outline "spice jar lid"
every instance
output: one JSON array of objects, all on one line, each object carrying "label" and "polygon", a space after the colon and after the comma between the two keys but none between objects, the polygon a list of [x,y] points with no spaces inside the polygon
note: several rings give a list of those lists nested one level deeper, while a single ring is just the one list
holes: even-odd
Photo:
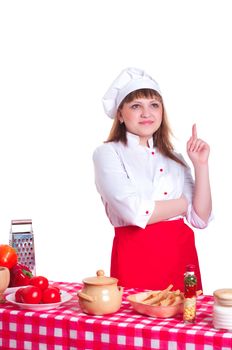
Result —
[{"label": "spice jar lid", "polygon": [[83,283],[85,283],[91,285],[106,285],[117,284],[118,280],[118,279],[111,277],[106,277],[104,271],[102,270],[98,270],[96,273],[97,276],[92,277],[88,277],[84,279],[83,278]]},{"label": "spice jar lid", "polygon": [[189,272],[195,272],[195,265],[193,264],[188,264],[186,267],[186,271]]},{"label": "spice jar lid", "polygon": [[219,304],[225,306],[232,306],[232,289],[228,288],[224,288],[226,289],[219,289],[215,291],[214,292],[213,294],[218,303]]}]

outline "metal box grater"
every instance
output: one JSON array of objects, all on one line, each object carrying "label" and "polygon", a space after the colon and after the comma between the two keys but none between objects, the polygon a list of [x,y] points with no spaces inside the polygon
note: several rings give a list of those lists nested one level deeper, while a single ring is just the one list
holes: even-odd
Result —
[{"label": "metal box grater", "polygon": [[32,220],[29,219],[25,220],[11,220],[11,228],[10,233],[9,244],[16,250],[18,257],[18,262],[25,265],[32,271],[33,275],[36,275],[35,257],[34,238],[32,226]]}]

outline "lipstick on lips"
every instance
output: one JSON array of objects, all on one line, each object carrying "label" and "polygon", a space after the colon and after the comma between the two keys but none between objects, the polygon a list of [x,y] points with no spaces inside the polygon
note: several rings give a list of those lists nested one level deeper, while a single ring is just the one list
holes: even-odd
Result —
[{"label": "lipstick on lips", "polygon": [[147,121],[142,121],[138,123],[144,125],[149,125],[153,124],[153,121],[151,120],[145,120]]}]

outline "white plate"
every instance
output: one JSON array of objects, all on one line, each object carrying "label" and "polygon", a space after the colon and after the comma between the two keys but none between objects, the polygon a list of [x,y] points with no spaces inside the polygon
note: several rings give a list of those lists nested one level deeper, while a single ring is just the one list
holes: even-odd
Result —
[{"label": "white plate", "polygon": [[24,286],[19,286],[17,287],[10,287],[5,290],[4,294],[8,294],[15,293],[18,289],[23,287]]},{"label": "white plate", "polygon": [[12,304],[17,306],[22,309],[32,310],[37,311],[43,311],[53,309],[58,307],[68,301],[71,300],[72,296],[72,295],[64,291],[60,291],[61,293],[61,302],[56,303],[44,304],[33,304],[19,303],[15,301],[15,293],[13,293],[6,295],[5,299]]}]

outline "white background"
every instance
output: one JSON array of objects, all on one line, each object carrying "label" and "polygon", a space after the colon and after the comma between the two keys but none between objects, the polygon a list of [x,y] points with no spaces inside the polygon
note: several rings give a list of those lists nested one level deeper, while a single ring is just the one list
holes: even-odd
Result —
[{"label": "white background", "polygon": [[109,274],[110,257],[113,234],[113,228],[106,217],[100,198],[95,188],[92,159],[92,151],[106,139],[111,125],[111,120],[104,115],[101,98],[112,81],[124,67],[133,66],[145,69],[159,82],[172,128],[176,137],[173,144],[185,155],[185,144],[191,133],[192,123],[197,122],[199,136],[211,145],[210,165],[213,200],[214,221],[204,230],[195,230],[205,294],[210,294],[217,288],[232,287],[231,260],[231,175],[230,170],[231,136],[230,123],[232,114],[231,93],[232,70],[231,37],[232,27],[230,1],[148,1],[110,0],[92,1],[17,1],[0,1],[0,239],[0,243],[8,243],[11,219],[32,218],[35,240],[37,272],[57,281],[80,281],[85,277],[94,275],[97,269],[102,268]]}]

